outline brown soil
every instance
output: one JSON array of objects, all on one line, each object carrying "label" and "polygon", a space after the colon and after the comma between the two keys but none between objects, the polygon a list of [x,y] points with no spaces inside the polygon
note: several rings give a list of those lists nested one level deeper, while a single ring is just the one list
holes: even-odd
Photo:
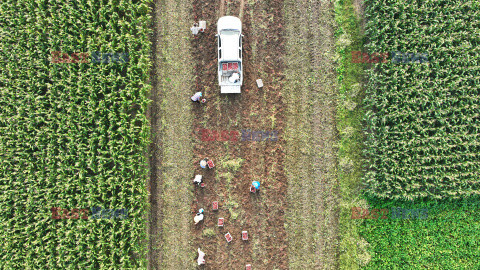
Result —
[{"label": "brown soil", "polygon": [[[281,137],[284,126],[284,106],[280,93],[283,77],[282,72],[284,68],[279,52],[284,52],[281,33],[283,21],[282,12],[283,4],[281,0],[257,1],[251,4],[238,1],[219,2],[212,0],[193,0],[194,20],[207,20],[207,30],[192,40],[197,73],[195,91],[202,91],[208,102],[204,104],[194,104],[195,124],[193,134],[197,141],[194,150],[193,165],[197,167],[195,174],[203,174],[206,185],[205,189],[196,188],[191,208],[192,222],[191,229],[194,236],[194,244],[202,249],[206,254],[206,265],[203,269],[244,269],[246,264],[251,263],[254,269],[288,269],[286,232],[284,228],[286,201],[287,180],[283,168],[285,154],[283,150],[284,141]],[[238,16],[242,8],[243,38],[244,83],[241,95],[221,95],[217,80],[216,29],[217,14]],[[247,141],[229,142],[201,142],[200,128],[216,130],[278,130],[280,140],[259,142]],[[221,163],[238,158],[245,160],[228,185],[225,174],[228,170]],[[218,166],[211,170],[202,170],[198,165],[199,160],[205,157],[212,158]],[[205,220],[197,226],[193,225],[193,215],[202,206],[205,210]],[[260,194],[251,194],[248,190],[252,180],[258,180],[262,184]],[[231,211],[240,214],[234,221],[226,205],[234,202],[238,203],[238,208],[233,207]],[[209,238],[202,236],[202,231],[208,228],[214,229],[216,236]],[[245,242],[241,240],[241,230],[248,230],[249,241]],[[217,217],[225,217],[225,227],[217,228]],[[258,77],[262,79],[264,84],[263,90],[257,89],[255,81]],[[227,231],[233,235],[233,241],[227,245],[224,235]],[[213,201],[219,201],[219,212],[212,212],[211,206]],[[272,117],[276,118],[272,129]]]}]

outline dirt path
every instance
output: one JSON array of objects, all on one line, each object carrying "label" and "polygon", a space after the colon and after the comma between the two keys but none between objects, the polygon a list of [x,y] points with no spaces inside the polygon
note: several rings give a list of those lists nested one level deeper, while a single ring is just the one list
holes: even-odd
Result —
[{"label": "dirt path", "polygon": [[219,18],[223,16],[225,16],[226,12],[226,7],[225,3],[229,0],[220,0],[219,16],[217,17]]},{"label": "dirt path", "polygon": [[[283,130],[283,104],[279,95],[282,67],[278,52],[283,47],[280,29],[282,24],[281,1],[270,1],[270,6],[260,1],[243,3],[244,54],[244,84],[241,95],[220,95],[217,80],[216,67],[217,63],[215,31],[218,18],[215,6],[216,1],[193,1],[195,18],[207,20],[211,28],[191,42],[195,52],[196,69],[202,70],[202,75],[196,78],[196,90],[206,92],[207,103],[203,107],[197,106],[194,110],[196,116],[194,132],[199,144],[194,149],[193,163],[198,166],[198,161],[205,156],[216,159],[217,167],[212,171],[204,171],[197,169],[196,173],[203,173],[206,180],[207,187],[195,190],[195,198],[191,207],[191,216],[201,206],[207,211],[203,224],[190,227],[195,237],[195,245],[201,245],[207,256],[207,264],[204,269],[243,269],[247,263],[251,263],[254,269],[288,269],[286,234],[284,227],[284,209],[286,205],[286,180],[283,170],[284,151],[283,140],[257,142],[249,141],[227,142],[200,142],[201,136],[199,131],[203,128],[220,131],[225,130],[237,130],[240,134],[242,129],[280,131],[280,138]],[[242,9],[242,2],[232,1],[225,6],[219,9],[225,8],[225,15],[239,16]],[[252,195],[247,191],[252,180],[258,180],[263,184],[260,194]],[[211,211],[211,201],[219,200],[220,208],[217,214]],[[241,230],[248,230],[250,239],[247,243],[240,240]],[[262,92],[258,90],[254,81],[261,77],[265,86]],[[225,227],[220,229],[216,225],[218,217],[225,217]],[[235,239],[227,245],[224,235],[228,231]],[[244,161],[237,171],[229,165],[240,160]],[[214,231],[214,236],[208,237],[203,235],[209,229]]]},{"label": "dirt path", "polygon": [[[154,252],[154,248],[156,248],[160,245],[161,225],[162,208],[161,201],[161,188],[159,176],[160,172],[158,164],[162,164],[163,160],[161,154],[162,142],[160,134],[155,131],[160,129],[159,118],[161,98],[157,73],[161,71],[158,69],[160,60],[156,56],[158,48],[159,27],[157,27],[157,23],[156,16],[159,16],[159,13],[155,13],[153,21],[152,52],[151,56],[153,67],[150,75],[152,83],[152,89],[150,96],[152,102],[147,112],[147,116],[150,120],[151,128],[151,143],[149,151],[149,160],[150,176],[147,183],[149,195],[150,212],[147,231],[149,236],[148,249],[148,269],[156,269],[159,262],[163,260],[162,253],[158,253]],[[153,10],[159,12],[158,6],[153,5]]]},{"label": "dirt path", "polygon": [[289,269],[337,269],[338,243],[338,224],[336,162],[336,153],[335,144],[337,140],[335,123],[336,77],[333,60],[335,49],[333,33],[333,4],[325,1],[301,1],[285,0],[287,50],[286,65],[287,63],[285,94],[289,102],[287,117],[287,156],[286,167],[289,184],[288,199],[289,204],[287,222],[289,245]]},{"label": "dirt path", "polygon": [[194,248],[189,237],[191,218],[189,214],[189,208],[193,196],[189,179],[192,177],[191,155],[192,151],[191,139],[192,115],[189,109],[190,103],[189,98],[192,94],[193,82],[191,78],[193,73],[190,44],[186,38],[190,37],[191,17],[191,2],[187,1],[163,0],[156,0],[154,8],[154,24],[153,71],[151,75],[152,85],[151,95],[152,101],[149,111],[149,116],[151,120],[152,144],[150,151],[150,178],[148,183],[150,194],[149,240],[148,269],[192,269],[196,263],[193,256]]},{"label": "dirt path", "polygon": [[240,0],[240,3],[239,16],[240,19],[243,20],[244,9],[245,5],[245,0]]}]

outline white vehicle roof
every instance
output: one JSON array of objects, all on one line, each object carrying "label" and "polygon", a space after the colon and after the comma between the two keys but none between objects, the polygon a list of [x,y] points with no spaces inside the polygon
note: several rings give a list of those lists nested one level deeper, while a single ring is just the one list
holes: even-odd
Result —
[{"label": "white vehicle roof", "polygon": [[226,29],[231,29],[240,31],[241,34],[242,28],[242,27],[240,19],[236,17],[232,16],[226,16],[219,18],[219,19],[217,23],[217,31],[219,35],[220,33],[220,31]]},{"label": "white vehicle roof", "polygon": [[222,56],[221,60],[224,61],[238,61],[240,60],[239,53],[239,42],[240,34],[237,32],[233,32],[227,31],[229,32],[225,32],[224,31],[222,35],[220,35],[222,46]]}]

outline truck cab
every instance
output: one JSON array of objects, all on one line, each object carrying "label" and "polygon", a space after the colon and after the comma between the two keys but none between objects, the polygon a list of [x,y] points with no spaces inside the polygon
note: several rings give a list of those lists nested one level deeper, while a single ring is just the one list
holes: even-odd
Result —
[{"label": "truck cab", "polygon": [[219,19],[217,23],[217,35],[218,67],[218,78],[221,89],[221,93],[241,93],[241,86],[243,82],[242,50],[242,28],[240,19],[233,16],[224,16]]}]

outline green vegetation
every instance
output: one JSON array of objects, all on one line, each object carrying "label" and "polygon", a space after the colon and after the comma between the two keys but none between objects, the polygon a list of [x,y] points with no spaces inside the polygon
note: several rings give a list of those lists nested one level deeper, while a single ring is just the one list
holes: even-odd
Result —
[{"label": "green vegetation", "polygon": [[237,159],[233,159],[222,162],[222,167],[223,167],[230,171],[234,174],[235,174],[242,165],[244,161],[244,159],[238,158]]},{"label": "green vegetation", "polygon": [[366,90],[366,124],[367,138],[366,142],[367,170],[365,177],[367,195],[383,198],[409,200],[420,198],[460,198],[480,193],[480,185],[478,179],[480,152],[479,134],[480,128],[480,93],[478,85],[480,75],[478,64],[480,59],[479,48],[480,41],[478,37],[480,23],[477,19],[480,15],[480,1],[384,1],[366,0],[366,35],[368,39],[366,46],[367,53],[381,52],[428,53],[428,63],[394,63],[390,60],[386,63],[373,64],[372,68],[368,70],[369,80]]},{"label": "green vegetation", "polygon": [[339,232],[341,237],[339,259],[340,268],[352,270],[367,264],[371,257],[364,247],[365,241],[359,234],[358,222],[351,219],[351,208],[362,204],[360,198],[361,193],[362,165],[362,146],[364,138],[362,129],[363,125],[362,121],[364,114],[364,109],[360,105],[364,97],[363,82],[363,64],[352,63],[351,51],[360,51],[362,47],[361,18],[356,17],[354,11],[353,0],[337,1],[335,8],[338,27],[336,34],[337,42],[337,51],[339,55],[338,79],[339,91],[339,101],[337,105],[337,128],[340,136],[338,154],[338,176],[341,194]]},{"label": "green vegetation", "polygon": [[[353,1],[338,1],[336,11],[339,28],[337,35],[341,60],[339,69],[340,99],[338,110],[338,125],[341,136],[339,156],[339,177],[342,188],[342,197],[350,199],[342,202],[341,225],[340,268],[345,269],[411,269],[477,269],[480,265],[477,258],[480,254],[478,229],[480,225],[478,218],[478,185],[475,176],[478,169],[478,108],[479,90],[475,86],[478,79],[478,48],[478,38],[471,34],[478,30],[478,23],[470,24],[474,17],[478,17],[480,4],[469,1],[434,1],[382,2],[366,0],[366,16],[367,20],[364,40],[366,50],[362,50],[362,45],[359,41],[361,24],[354,18]],[[350,220],[352,206],[373,209],[400,207],[409,209],[428,208],[428,219],[403,219]],[[429,63],[392,63],[391,59],[386,63],[356,64],[351,62],[351,51],[364,51],[370,54],[396,51],[411,53],[428,53]],[[359,196],[360,156],[361,142],[359,117],[365,112],[367,139],[365,152],[368,164],[364,179],[366,183],[365,196]],[[362,64],[365,68],[369,79],[366,84],[365,109],[356,105],[363,96],[362,83],[359,68]]]},{"label": "green vegetation", "polygon": [[337,28],[334,16],[332,3],[328,1],[306,1],[284,0],[283,4],[285,23],[285,56],[281,57],[285,65],[285,79],[279,95],[287,106],[284,119],[285,127],[280,135],[285,142],[285,160],[283,164],[287,182],[287,209],[285,213],[285,226],[288,242],[288,269],[338,269],[339,231],[339,192],[336,163],[338,150],[338,137],[336,127],[336,106],[338,98],[338,87],[337,83],[335,41],[333,30]]},{"label": "green vegetation", "polygon": [[[2,22],[0,27],[1,51],[9,57],[1,59],[0,80],[0,189],[0,240],[0,262],[2,269],[108,269],[117,268],[128,269],[146,266],[145,245],[146,232],[145,215],[147,194],[145,183],[147,173],[146,150],[149,140],[149,129],[145,113],[148,103],[149,54],[150,46],[146,1],[122,1],[113,5],[100,1],[6,1],[0,3]],[[99,207],[113,209],[129,208],[128,218],[124,220],[93,219],[51,219],[51,207],[60,207],[66,209]],[[51,63],[50,55],[54,50],[70,54],[82,52],[129,53],[129,61],[123,64],[63,63]],[[19,56],[19,61],[10,61],[15,56]]]},{"label": "green vegetation", "polygon": [[215,237],[217,234],[214,229],[210,228],[207,228],[203,230],[202,235],[204,237],[209,237],[207,238]]},{"label": "green vegetation", "polygon": [[231,172],[222,172],[218,173],[218,175],[220,178],[224,178],[228,186],[229,184],[230,186],[232,179],[233,181],[234,176]]},{"label": "green vegetation", "polygon": [[385,208],[400,207],[408,209],[428,208],[428,219],[392,219],[389,212],[388,219],[364,220],[353,220],[362,227],[362,233],[369,244],[369,250],[372,257],[370,262],[365,269],[479,269],[480,263],[478,259],[480,255],[480,249],[478,245],[480,238],[478,231],[480,224],[478,213],[480,209],[479,197],[467,200],[451,202],[400,203],[394,202],[372,201],[371,208]]},{"label": "green vegetation", "polygon": [[[339,132],[341,136],[339,152],[339,177],[343,197],[340,227],[342,238],[340,248],[340,269],[347,269],[428,269],[476,269],[480,265],[478,261],[480,250],[475,243],[479,242],[478,198],[474,197],[460,201],[455,199],[478,193],[474,176],[478,168],[478,101],[479,92],[475,85],[478,75],[476,64],[478,57],[478,38],[472,35],[478,28],[478,23],[468,24],[479,12],[479,4],[471,1],[453,1],[448,5],[439,1],[380,2],[367,0],[365,13],[367,20],[365,36],[361,31],[361,21],[354,17],[353,1],[338,1],[336,8],[338,49],[341,59],[338,74],[340,89],[340,100],[337,111]],[[351,207],[378,208],[428,208],[428,219],[351,220]],[[396,51],[412,53],[428,53],[429,63],[392,63],[390,58],[387,63],[352,63],[351,51],[364,51],[370,54]],[[365,178],[368,185],[365,190],[366,196],[359,196],[361,171],[361,118],[366,113],[366,151],[368,166]],[[361,85],[366,85],[365,109],[358,105],[365,95]],[[369,81],[362,83],[362,65],[366,70]],[[362,50],[363,42],[367,43],[366,50]],[[438,200],[447,197],[455,200]]]},{"label": "green vegetation", "polygon": [[230,219],[235,220],[239,217],[240,213],[233,211],[239,208],[239,204],[231,199],[226,203],[225,208],[226,206],[231,216],[230,215]]}]

